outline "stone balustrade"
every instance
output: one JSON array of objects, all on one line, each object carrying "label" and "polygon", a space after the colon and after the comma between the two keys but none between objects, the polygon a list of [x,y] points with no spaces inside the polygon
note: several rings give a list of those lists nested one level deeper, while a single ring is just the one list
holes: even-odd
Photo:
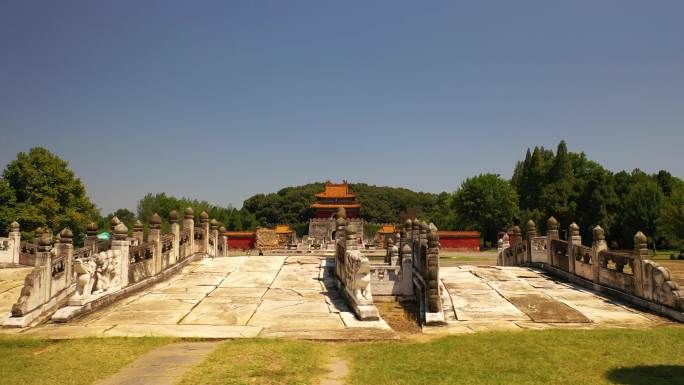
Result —
[{"label": "stone balustrade", "polygon": [[361,254],[355,229],[346,218],[343,209],[338,213],[336,224],[335,267],[335,282],[338,289],[343,295],[358,318],[362,320],[379,320],[379,313],[373,302],[373,296],[371,288],[371,266],[368,258]]},{"label": "stone balustrade", "polygon": [[21,249],[22,245],[20,231],[20,227],[17,222],[13,222],[10,226],[8,237],[0,237],[0,265],[12,266],[20,264]]},{"label": "stone balustrade", "polygon": [[528,222],[527,240],[518,237],[510,244],[506,233],[499,242],[498,265],[507,266],[517,266],[521,265],[536,266],[594,290],[618,297],[629,302],[684,322],[684,292],[672,278],[671,272],[650,259],[650,252],[646,246],[646,237],[641,231],[634,235],[635,249],[626,251],[608,250],[603,229],[597,225],[593,230],[593,241],[591,247],[583,245],[579,227],[573,222],[568,228],[568,240],[560,240],[558,234],[558,223],[552,216],[547,222],[547,234],[544,238],[536,235],[536,227],[532,221]]},{"label": "stone balustrade", "polygon": [[[127,227],[116,217],[111,220],[112,237],[110,241],[97,240],[97,227],[93,222],[87,226],[84,247],[74,250],[73,235],[69,229],[64,229],[54,239],[50,230],[41,228],[36,231],[37,244],[21,243],[18,224],[12,224],[7,251],[0,247],[1,263],[19,264],[21,260],[31,262],[34,267],[27,275],[19,298],[12,308],[11,316],[5,320],[3,326],[14,327],[24,327],[41,322],[52,316],[52,321],[65,322],[77,316],[82,315],[121,297],[166,278],[177,271],[195,256],[226,256],[225,237],[218,235],[218,223],[214,220],[210,222],[206,213],[200,214],[200,226],[194,227],[194,211],[187,207],[182,231],[179,224],[177,212],[173,211],[169,214],[170,230],[168,234],[161,234],[161,219],[157,213],[151,217],[147,240],[143,239],[142,223],[136,221],[130,237]],[[4,244],[5,238],[0,238],[0,246]]]}]

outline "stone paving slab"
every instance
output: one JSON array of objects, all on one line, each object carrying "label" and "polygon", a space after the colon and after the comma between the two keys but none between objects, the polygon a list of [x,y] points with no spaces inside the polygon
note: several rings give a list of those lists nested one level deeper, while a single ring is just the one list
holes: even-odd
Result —
[{"label": "stone paving slab", "polygon": [[506,295],[505,298],[526,314],[535,322],[564,322],[587,323],[591,321],[588,318],[577,310],[551,297],[541,294],[536,294],[524,293],[516,295]]},{"label": "stone paving slab", "polygon": [[221,283],[220,287],[261,287],[266,288],[270,287],[272,283],[279,271],[275,270],[270,270],[266,271],[240,271],[236,274],[232,274]]},{"label": "stone paving slab", "polygon": [[[660,317],[634,309],[603,297],[591,291],[552,278],[540,271],[532,268],[518,267],[453,266],[444,269],[445,275],[440,270],[440,277],[448,294],[442,301],[450,300],[454,307],[444,306],[448,326],[440,331],[435,328],[425,328],[431,333],[458,333],[472,331],[565,328],[651,327],[672,323]],[[451,310],[456,314],[448,314]]]},{"label": "stone paving slab", "polygon": [[[36,333],[60,335],[119,336],[160,336],[222,338],[234,338],[283,335],[310,338],[313,333],[324,339],[368,339],[368,330],[380,331],[382,338],[394,333],[384,321],[362,322],[355,319],[337,293],[326,288],[322,281],[324,277],[320,258],[309,256],[251,256],[211,258],[194,261],[179,275],[159,284],[67,325],[50,325],[52,328],[36,329]],[[331,331],[362,330],[361,334],[331,332]]]},{"label": "stone paving slab", "polygon": [[152,336],[167,337],[221,339],[244,338],[250,338],[258,336],[262,329],[261,327],[249,326],[209,325],[168,325],[146,324],[120,324],[104,332],[103,336],[120,337],[141,337]]}]

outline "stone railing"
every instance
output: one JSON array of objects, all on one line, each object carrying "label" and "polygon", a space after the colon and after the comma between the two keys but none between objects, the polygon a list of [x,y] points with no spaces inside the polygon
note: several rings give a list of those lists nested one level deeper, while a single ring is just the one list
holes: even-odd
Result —
[{"label": "stone railing", "polygon": [[55,243],[51,231],[39,228],[36,232],[37,238],[37,248],[34,255],[35,259],[35,266],[27,275],[24,280],[24,284],[17,302],[12,305],[11,316],[4,321],[3,325],[8,326],[22,327],[54,311],[66,302],[67,298],[73,294],[76,288],[72,285],[73,237],[72,232],[65,228],[59,235],[59,242]]},{"label": "stone railing", "polygon": [[[38,244],[34,247],[35,267],[27,276],[19,298],[12,308],[12,315],[4,321],[4,326],[22,327],[41,322],[52,316],[53,321],[64,322],[105,305],[134,291],[164,279],[178,271],[194,256],[225,256],[226,246],[218,247],[217,243],[226,239],[218,236],[218,228],[209,231],[208,215],[203,212],[200,216],[201,225],[195,228],[192,209],[187,208],[182,232],[176,211],[169,213],[170,233],[162,235],[160,227],[161,219],[156,213],[150,220],[150,228],[147,241],[142,240],[142,224],[136,222],[132,237],[128,237],[128,228],[116,218],[112,218],[113,237],[111,241],[98,241],[96,224],[90,224],[87,228],[87,235],[83,248],[74,250],[71,230],[64,229],[54,241],[50,230],[37,229]],[[205,233],[214,239],[213,247],[209,247],[208,238]],[[195,229],[202,234],[195,243]]]},{"label": "stone railing", "polygon": [[0,237],[0,264],[5,265],[17,265],[23,262],[28,263],[28,259],[25,261],[21,261],[21,238],[19,225],[17,222],[13,222],[10,227],[8,237]]},{"label": "stone railing", "polygon": [[371,266],[368,258],[361,254],[355,229],[341,213],[336,222],[335,275],[335,282],[338,289],[343,295],[358,318],[362,320],[379,320],[379,313],[373,302],[373,297],[371,287]]},{"label": "stone railing", "polygon": [[[404,224],[399,236],[399,246],[400,254],[399,258],[402,262],[402,267],[410,263],[412,267],[411,271],[414,295],[419,304],[419,319],[422,325],[441,325],[445,323],[445,319],[442,306],[441,286],[439,274],[439,244],[438,229],[434,224],[416,219],[412,220],[408,219]],[[402,274],[409,269],[404,268]]]},{"label": "stone railing", "polygon": [[[622,299],[678,320],[684,322],[684,292],[672,278],[671,272],[650,259],[650,253],[646,246],[646,236],[640,231],[634,237],[635,249],[626,251],[608,250],[603,229],[597,225],[593,231],[593,242],[591,247],[582,245],[582,241],[578,226],[573,222],[568,228],[568,240],[560,240],[558,234],[558,223],[552,216],[547,222],[547,236],[537,237],[535,222],[528,222],[527,240],[523,241],[521,236],[517,236],[512,244],[508,243],[509,235],[520,235],[520,230],[516,225],[500,241],[498,265],[533,265],[562,276],[574,282]],[[517,246],[524,243],[528,246],[524,249]]]}]

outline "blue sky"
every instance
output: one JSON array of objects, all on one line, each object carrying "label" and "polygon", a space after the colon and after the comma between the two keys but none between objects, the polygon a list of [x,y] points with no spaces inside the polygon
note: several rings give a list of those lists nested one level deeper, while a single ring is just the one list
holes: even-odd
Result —
[{"label": "blue sky", "polygon": [[32,146],[45,146],[66,160],[85,183],[92,200],[107,213],[119,207],[134,208],[138,199],[148,192],[163,192],[237,206],[254,193],[275,191],[281,187],[328,179],[405,187],[430,192],[453,191],[466,177],[490,171],[508,177],[529,146],[553,147],[564,138],[572,151],[582,151],[612,170],[640,168],[651,173],[664,168],[684,178],[684,22],[684,1],[669,1],[425,1],[23,1],[0,2],[0,160],[2,166]]}]

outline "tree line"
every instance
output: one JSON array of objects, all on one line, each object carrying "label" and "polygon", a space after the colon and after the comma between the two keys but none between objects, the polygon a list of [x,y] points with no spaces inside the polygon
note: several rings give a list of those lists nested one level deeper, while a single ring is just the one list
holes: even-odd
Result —
[{"label": "tree line", "polygon": [[[370,223],[397,223],[411,217],[421,217],[433,222],[441,229],[481,231],[486,244],[494,244],[499,232],[515,224],[523,227],[530,218],[540,231],[545,231],[546,219],[553,214],[565,229],[573,221],[579,225],[586,242],[591,241],[591,228],[601,224],[614,248],[630,248],[634,232],[641,230],[649,235],[652,246],[660,248],[684,247],[684,182],[666,171],[650,174],[637,170],[613,173],[580,153],[569,152],[565,143],[561,140],[555,152],[541,147],[529,148],[523,159],[515,165],[512,178],[507,180],[495,174],[483,174],[466,179],[454,192],[431,193],[414,191],[404,188],[370,185],[362,183],[349,184],[362,204],[360,216]],[[164,193],[148,194],[141,198],[135,211],[124,208],[103,216],[88,197],[83,184],[68,167],[68,163],[43,148],[35,148],[26,153],[19,153],[16,160],[7,165],[0,179],[0,229],[6,230],[12,221],[18,220],[26,238],[31,239],[34,230],[41,225],[55,229],[68,227],[82,237],[87,223],[95,220],[101,229],[107,230],[112,217],[117,215],[130,229],[137,218],[144,223],[155,211],[162,216],[164,229],[168,226],[168,214],[172,209],[181,212],[186,207],[194,207],[196,216],[204,210],[229,230],[252,230],[259,226],[273,227],[277,224],[291,224],[300,236],[308,230],[308,220],[314,215],[310,205],[315,202],[315,194],[324,190],[323,182],[284,188],[274,193],[255,195],[245,200],[241,209],[188,198],[177,198]]]}]

